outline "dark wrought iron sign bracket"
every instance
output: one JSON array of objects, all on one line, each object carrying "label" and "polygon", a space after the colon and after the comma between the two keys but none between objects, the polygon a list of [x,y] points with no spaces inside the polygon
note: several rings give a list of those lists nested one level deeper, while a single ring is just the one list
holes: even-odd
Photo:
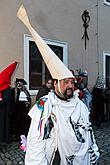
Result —
[{"label": "dark wrought iron sign bracket", "polygon": [[84,29],[84,33],[82,37],[83,40],[84,38],[85,44],[85,50],[87,46],[87,40],[89,40],[89,36],[88,35],[87,30],[89,26],[90,19],[89,12],[86,10],[85,10],[82,15],[82,19],[84,23],[83,24]]}]

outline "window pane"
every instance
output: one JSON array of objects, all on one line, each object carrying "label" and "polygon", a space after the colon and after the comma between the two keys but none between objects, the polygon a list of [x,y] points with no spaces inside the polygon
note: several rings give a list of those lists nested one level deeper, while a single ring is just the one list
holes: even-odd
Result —
[{"label": "window pane", "polygon": [[50,47],[59,58],[63,61],[63,47],[53,45],[49,45]]},{"label": "window pane", "polygon": [[110,56],[106,56],[106,86],[108,86],[108,82],[110,81]]},{"label": "window pane", "polygon": [[42,57],[34,41],[29,41],[29,52],[30,58],[41,59]]},{"label": "window pane", "polygon": [[40,85],[41,87],[42,81],[42,75],[41,74],[39,75],[35,74],[31,74],[30,84],[30,88],[29,86],[30,90],[35,90],[39,89]]},{"label": "window pane", "polygon": [[33,72],[38,73],[42,73],[42,61],[40,60],[31,60],[30,65],[30,75],[32,71],[33,74]]}]

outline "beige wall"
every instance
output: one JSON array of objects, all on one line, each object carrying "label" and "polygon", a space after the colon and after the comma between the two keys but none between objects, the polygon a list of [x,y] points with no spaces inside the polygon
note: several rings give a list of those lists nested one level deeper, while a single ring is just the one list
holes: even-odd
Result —
[{"label": "beige wall", "polygon": [[[24,62],[24,45],[23,40],[24,34],[29,33],[25,26],[19,20],[16,15],[19,6],[23,3],[27,11],[32,24],[39,34],[44,38],[55,40],[63,41],[68,43],[69,57],[69,68],[76,69],[81,68],[88,71],[89,75],[89,85],[92,86],[94,85],[97,75],[98,71],[97,58],[97,52],[99,52],[99,73],[101,74],[103,73],[103,69],[102,65],[103,63],[102,59],[103,55],[103,51],[110,51],[110,20],[110,7],[103,4],[103,0],[99,0],[98,15],[98,38],[97,35],[97,11],[96,0],[64,0],[14,0],[8,1],[10,0],[0,1],[0,60],[0,71],[11,63],[15,60],[19,62],[19,66],[16,71],[14,75],[12,83],[16,77],[21,78],[24,74],[23,66]],[[82,14],[84,10],[88,10],[91,17],[91,19],[88,30],[89,40],[86,51],[85,52],[84,45],[84,41],[81,39],[84,31],[83,26],[83,22],[81,18],[81,14]],[[97,38],[98,40],[98,49],[97,51]]]}]

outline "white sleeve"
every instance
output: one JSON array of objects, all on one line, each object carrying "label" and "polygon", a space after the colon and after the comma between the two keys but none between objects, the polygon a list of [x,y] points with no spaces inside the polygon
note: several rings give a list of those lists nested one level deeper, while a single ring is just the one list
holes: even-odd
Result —
[{"label": "white sleeve", "polygon": [[30,128],[28,133],[27,142],[27,147],[25,159],[25,165],[47,165],[47,161],[45,151],[45,140],[42,140],[42,136],[40,136],[40,131],[38,129],[38,125],[41,113],[41,112],[38,108],[37,110],[36,104],[31,110],[29,113],[29,115],[31,118],[31,123]]}]

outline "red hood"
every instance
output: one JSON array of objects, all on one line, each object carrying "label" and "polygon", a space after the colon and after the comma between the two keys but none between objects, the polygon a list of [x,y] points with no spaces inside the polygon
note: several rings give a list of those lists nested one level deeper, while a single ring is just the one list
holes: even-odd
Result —
[{"label": "red hood", "polygon": [[0,91],[2,91],[8,88],[9,86],[10,88],[11,81],[11,77],[17,65],[17,62],[15,62],[11,64],[0,73]]}]

